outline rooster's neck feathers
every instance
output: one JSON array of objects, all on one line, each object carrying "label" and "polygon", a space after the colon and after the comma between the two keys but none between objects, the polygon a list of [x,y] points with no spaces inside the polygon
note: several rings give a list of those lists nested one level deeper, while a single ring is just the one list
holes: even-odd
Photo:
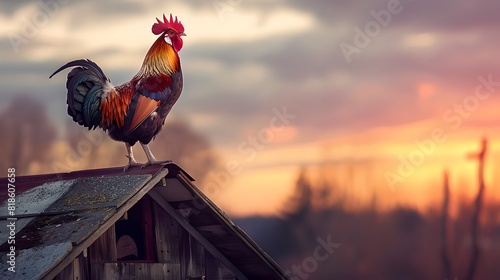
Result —
[{"label": "rooster's neck feathers", "polygon": [[141,68],[135,77],[139,79],[150,76],[170,75],[179,71],[180,69],[180,62],[179,57],[177,53],[171,45],[165,41],[165,35],[161,35],[155,42],[151,47],[146,55],[143,63]]}]

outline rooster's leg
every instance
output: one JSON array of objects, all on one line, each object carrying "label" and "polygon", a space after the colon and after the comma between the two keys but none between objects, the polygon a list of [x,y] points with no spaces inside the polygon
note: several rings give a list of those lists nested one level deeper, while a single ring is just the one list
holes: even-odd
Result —
[{"label": "rooster's leg", "polygon": [[142,164],[137,163],[133,155],[133,151],[132,147],[129,143],[125,143],[127,151],[127,155],[126,156],[129,160],[128,164],[124,167],[124,171],[125,171],[129,168],[133,166],[139,166]]},{"label": "rooster's leg", "polygon": [[142,166],[144,167],[150,165],[162,163],[166,163],[173,162],[170,160],[164,161],[160,161],[156,160],[149,147],[147,144],[142,144],[141,142],[141,145],[147,157],[148,161],[147,163]]}]

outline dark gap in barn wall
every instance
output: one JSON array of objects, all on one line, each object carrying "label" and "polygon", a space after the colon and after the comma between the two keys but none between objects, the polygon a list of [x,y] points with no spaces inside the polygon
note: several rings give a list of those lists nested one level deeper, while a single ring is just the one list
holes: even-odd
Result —
[{"label": "dark gap in barn wall", "polygon": [[146,256],[145,249],[146,245],[144,232],[142,206],[140,202],[139,202],[130,209],[127,213],[127,218],[116,222],[115,224],[116,230],[116,242],[122,246],[117,246],[117,260],[120,262],[125,262],[139,260],[145,260]]}]

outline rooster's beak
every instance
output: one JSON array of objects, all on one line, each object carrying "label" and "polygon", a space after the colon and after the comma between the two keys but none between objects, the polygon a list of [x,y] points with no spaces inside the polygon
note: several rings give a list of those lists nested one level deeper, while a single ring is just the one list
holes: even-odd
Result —
[{"label": "rooster's beak", "polygon": [[181,33],[179,33],[178,36],[188,36],[183,32]]}]

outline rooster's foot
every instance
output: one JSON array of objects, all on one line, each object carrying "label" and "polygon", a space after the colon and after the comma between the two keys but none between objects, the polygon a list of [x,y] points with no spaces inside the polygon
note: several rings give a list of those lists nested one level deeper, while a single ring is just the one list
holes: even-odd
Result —
[{"label": "rooster's foot", "polygon": [[139,166],[142,167],[143,165],[139,163],[135,162],[136,163],[130,163],[125,166],[123,170],[124,172],[128,170],[131,167],[135,167]]},{"label": "rooster's foot", "polygon": [[130,157],[128,156],[126,157],[129,157],[129,163],[125,166],[123,170],[124,172],[128,170],[131,167],[136,167],[141,166],[142,169],[142,164],[135,161],[136,160],[130,159]]}]

